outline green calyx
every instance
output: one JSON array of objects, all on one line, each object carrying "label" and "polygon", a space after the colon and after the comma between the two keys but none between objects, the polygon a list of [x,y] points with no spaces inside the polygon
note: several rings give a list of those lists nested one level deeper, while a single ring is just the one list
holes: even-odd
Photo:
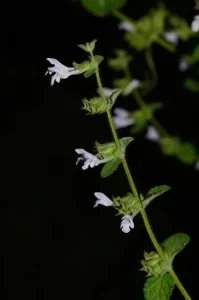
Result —
[{"label": "green calyx", "polygon": [[148,254],[145,250],[144,255],[144,260],[141,260],[142,269],[141,267],[140,271],[143,271],[147,273],[147,277],[155,275],[159,275],[163,274],[167,271],[166,269],[166,265],[164,261],[160,258],[159,254],[154,251],[153,251],[149,253]]},{"label": "green calyx", "polygon": [[133,141],[133,137],[125,137],[119,140],[120,144],[120,150],[114,142],[103,144],[96,142],[96,147],[97,155],[100,159],[104,159],[107,161],[103,167],[101,173],[101,177],[104,178],[110,176],[113,172],[117,170],[122,161],[122,160],[125,155],[126,148],[131,141]]},{"label": "green calyx", "polygon": [[105,98],[97,97],[92,98],[89,100],[85,99],[81,100],[83,101],[83,105],[82,109],[83,109],[89,112],[87,113],[92,115],[97,114],[101,114],[107,112],[107,110],[111,110],[117,98],[120,94],[122,90],[120,89],[112,93],[113,94],[109,97],[103,97]]},{"label": "green calyx", "polygon": [[138,197],[134,197],[132,193],[128,193],[127,196],[123,197],[119,197],[113,198],[113,205],[118,212],[117,216],[118,215],[122,215],[129,214],[133,216],[135,216],[139,213],[141,205],[140,201]]},{"label": "green calyx", "polygon": [[124,155],[126,150],[126,148],[133,139],[132,137],[125,137],[119,140],[120,142],[121,149],[118,149],[115,143],[116,142],[105,143],[107,144],[101,144],[97,142],[96,143],[96,148],[99,158],[103,159],[107,159],[108,158],[110,160],[117,157],[121,157],[121,159]]}]

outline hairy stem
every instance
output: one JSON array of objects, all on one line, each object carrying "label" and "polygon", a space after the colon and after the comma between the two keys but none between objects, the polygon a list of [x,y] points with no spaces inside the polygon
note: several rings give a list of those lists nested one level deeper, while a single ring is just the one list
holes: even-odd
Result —
[{"label": "hairy stem", "polygon": [[[141,213],[145,227],[153,245],[156,250],[161,258],[165,261],[166,259],[164,253],[153,232],[151,227],[145,210],[141,203]],[[133,195],[138,197],[140,201],[141,202],[141,201],[132,176],[127,162],[125,156],[122,159],[123,168],[124,168],[126,175],[127,178],[132,191]],[[191,299],[187,292],[181,283],[171,266],[169,266],[169,271],[174,281],[181,293],[184,297],[187,300],[191,300]],[[115,142],[118,148],[118,150],[121,150],[121,146],[119,140],[113,121],[111,114],[109,110],[107,110],[107,116],[112,134]],[[97,82],[102,99],[105,100],[105,97],[102,85],[98,68],[97,68],[95,72]],[[91,59],[94,59],[93,54],[91,51]]]}]

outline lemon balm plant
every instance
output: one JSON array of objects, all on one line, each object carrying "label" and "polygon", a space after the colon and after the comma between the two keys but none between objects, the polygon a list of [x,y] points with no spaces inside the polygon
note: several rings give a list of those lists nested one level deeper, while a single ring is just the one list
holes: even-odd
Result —
[{"label": "lemon balm plant", "polygon": [[[119,20],[118,29],[123,31],[123,38],[127,46],[125,49],[115,49],[115,56],[108,59],[108,67],[114,70],[114,74],[113,87],[104,89],[106,97],[116,88],[123,88],[122,97],[131,97],[137,108],[128,112],[124,107],[117,107],[113,112],[114,116],[113,120],[117,130],[127,127],[128,132],[134,136],[145,132],[145,138],[156,143],[164,156],[173,156],[183,164],[193,166],[195,170],[199,170],[199,154],[197,149],[193,143],[189,141],[184,141],[178,136],[172,134],[165,128],[156,117],[156,110],[164,106],[159,103],[148,103],[144,96],[149,94],[156,86],[158,82],[158,76],[153,55],[153,45],[156,44],[172,54],[177,51],[179,43],[186,43],[191,39],[193,40],[198,38],[199,24],[199,15],[193,15],[193,19],[190,23],[181,17],[171,12],[162,4],[149,10],[145,15],[136,20],[124,14],[120,9],[128,1],[124,0],[106,0],[102,1],[98,0],[81,0],[83,7],[92,14],[100,17],[110,15]],[[190,52],[181,56],[178,63],[178,70],[185,75],[184,84],[184,88],[193,93],[199,93],[199,80],[186,75],[188,70],[197,70],[197,64],[199,61],[199,48],[197,44]],[[138,52],[142,54],[146,64],[147,76],[138,80],[136,74],[132,74],[132,61],[136,59],[136,55]],[[116,75],[120,73],[120,78]]]},{"label": "lemon balm plant", "polygon": [[141,261],[140,270],[146,273],[146,280],[143,291],[145,299],[156,300],[160,299],[165,300],[170,299],[175,284],[185,299],[190,300],[191,298],[185,288],[180,281],[173,268],[173,262],[176,255],[186,246],[190,239],[188,235],[184,233],[176,233],[169,237],[161,243],[158,242],[151,227],[146,211],[146,209],[151,202],[165,192],[169,191],[170,187],[166,185],[156,186],[151,188],[146,195],[143,195],[136,187],[126,159],[126,151],[129,143],[133,142],[133,137],[124,137],[119,139],[116,130],[112,114],[112,109],[118,97],[123,93],[123,89],[116,89],[107,96],[105,95],[100,76],[99,69],[99,64],[103,61],[103,57],[95,54],[96,39],[85,44],[78,45],[82,50],[86,52],[88,59],[80,63],[73,62],[73,66],[68,68],[55,59],[49,57],[48,60],[53,66],[48,67],[47,74],[51,74],[51,85],[70,76],[82,74],[86,78],[92,76],[96,77],[99,93],[100,96],[82,100],[83,104],[82,108],[86,111],[88,115],[105,114],[107,118],[112,135],[112,140],[108,143],[102,144],[95,142],[95,153],[90,153],[81,148],[74,151],[77,153],[77,165],[82,164],[82,169],[84,170],[102,165],[100,176],[104,178],[112,175],[118,168],[122,166],[125,172],[129,185],[129,191],[127,191],[125,196],[119,196],[111,198],[101,191],[95,192],[94,196],[95,200],[94,207],[101,205],[114,208],[121,219],[120,227],[122,232],[126,234],[133,230],[135,225],[135,217],[139,214],[141,215],[147,232],[154,248],[149,253],[144,250],[144,256]]}]

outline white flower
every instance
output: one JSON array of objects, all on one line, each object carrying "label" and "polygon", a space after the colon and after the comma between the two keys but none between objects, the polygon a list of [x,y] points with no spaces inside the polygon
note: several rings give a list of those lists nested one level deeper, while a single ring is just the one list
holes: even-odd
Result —
[{"label": "white flower", "polygon": [[88,167],[92,168],[96,166],[97,166],[102,163],[106,163],[108,161],[107,159],[103,159],[101,160],[96,156],[88,152],[83,149],[75,149],[75,152],[80,155],[82,155],[77,159],[76,166],[81,159],[84,163],[82,167],[83,171],[84,170],[88,169]]},{"label": "white flower", "polygon": [[186,71],[189,67],[189,62],[188,64],[187,60],[183,59],[181,59],[179,63],[179,67],[178,67],[181,72],[182,72]]},{"label": "white flower", "polygon": [[122,221],[120,227],[123,232],[126,233],[130,232],[130,230],[134,228],[133,216],[127,214],[122,217]]},{"label": "white flower", "polygon": [[199,171],[199,162],[198,160],[195,164],[195,170],[198,171]]},{"label": "white flower", "polygon": [[168,32],[165,32],[164,35],[165,40],[175,45],[177,45],[179,38],[178,34],[176,32],[172,31]]},{"label": "white flower", "polygon": [[115,108],[114,111],[115,116],[112,117],[113,119],[114,124],[116,129],[124,128],[134,124],[134,121],[132,117],[131,119],[129,112],[126,110],[122,108]]},{"label": "white flower", "polygon": [[100,204],[107,207],[110,206],[112,206],[113,202],[104,194],[100,192],[95,192],[94,194],[97,199],[94,205],[94,207],[96,207]]},{"label": "white flower", "polygon": [[130,32],[137,30],[136,29],[134,25],[128,22],[121,21],[118,25],[118,29],[121,30],[127,31]]},{"label": "white flower", "polygon": [[53,86],[55,81],[59,83],[61,79],[65,79],[72,75],[76,75],[80,73],[78,69],[77,71],[74,67],[69,67],[69,68],[60,63],[57,59],[51,58],[47,58],[48,61],[53,65],[55,66],[51,67],[48,67],[47,71],[45,74],[45,75],[50,74],[48,75],[52,75],[51,80],[51,86]]},{"label": "white flower", "polygon": [[141,86],[141,82],[139,80],[135,79],[133,79],[126,87],[123,92],[124,95],[129,95],[132,91],[140,86]]},{"label": "white flower", "polygon": [[199,30],[199,15],[196,15],[194,18],[194,19],[191,24],[192,31],[194,32],[198,32]]},{"label": "white flower", "polygon": [[160,135],[157,129],[153,126],[148,126],[147,129],[147,131],[145,135],[145,138],[152,141],[157,142],[159,140],[160,136]]},{"label": "white flower", "polygon": [[[103,89],[105,97],[109,97],[113,94],[112,93],[116,91],[118,89],[107,88],[109,87],[103,87]],[[100,95],[100,91],[98,87],[97,90],[98,95]]]}]

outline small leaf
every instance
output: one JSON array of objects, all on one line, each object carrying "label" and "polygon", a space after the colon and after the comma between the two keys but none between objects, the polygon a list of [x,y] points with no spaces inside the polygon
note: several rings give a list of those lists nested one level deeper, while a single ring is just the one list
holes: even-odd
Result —
[{"label": "small leaf", "polygon": [[176,154],[178,151],[179,150],[181,141],[180,140],[178,137],[163,137],[165,138],[161,138],[159,142],[163,153],[166,155],[170,156],[172,155],[176,155]]},{"label": "small leaf", "polygon": [[187,22],[182,18],[176,15],[172,15],[171,17],[170,15],[169,22],[172,27],[172,30],[176,32],[182,40],[186,41],[187,40],[194,35],[194,33],[191,29],[191,28]]},{"label": "small leaf", "polygon": [[166,239],[162,244],[162,246],[164,250],[170,258],[173,258],[177,253],[181,252],[184,247],[189,243],[190,239],[190,238],[187,234],[183,233],[179,233],[175,234]]},{"label": "small leaf", "polygon": [[122,89],[118,89],[112,93],[110,97],[111,103],[111,108],[113,106],[116,100],[119,96],[123,90]]},{"label": "small leaf", "polygon": [[119,166],[121,162],[122,161],[118,158],[116,158],[112,160],[104,165],[102,169],[100,174],[102,178],[108,177],[109,176],[115,171],[116,171]]},{"label": "small leaf", "polygon": [[114,70],[117,71],[122,71],[126,70],[126,69],[129,65],[130,61],[132,61],[133,57],[126,52],[125,50],[121,49],[117,49],[113,52],[115,52],[116,56],[115,58],[109,58],[108,61],[108,66]]},{"label": "small leaf", "polygon": [[84,73],[84,77],[87,78],[91,76],[95,73],[96,69],[97,68],[93,67],[91,68]]},{"label": "small leaf", "polygon": [[120,88],[124,89],[129,83],[129,79],[125,77],[123,78],[115,79],[113,82],[114,87],[119,88]]},{"label": "small leaf", "polygon": [[118,9],[122,7],[127,1],[128,0],[81,0],[83,7],[91,13],[98,16],[104,16],[110,13],[115,9]]},{"label": "small leaf", "polygon": [[94,57],[95,59],[95,63],[96,61],[97,67],[104,59],[104,57],[99,55],[95,55]]},{"label": "small leaf", "polygon": [[192,144],[188,142],[183,142],[185,143],[182,143],[176,155],[179,160],[186,164],[191,164],[195,161],[197,160],[197,152],[195,148]]},{"label": "small leaf", "polygon": [[91,52],[92,50],[92,53],[95,48],[95,45],[97,41],[98,40],[92,40],[91,42],[87,42],[84,46],[84,44],[81,44],[77,45],[78,47],[87,52]]},{"label": "small leaf", "polygon": [[94,51],[95,47],[95,45],[97,41],[95,38],[94,40],[92,40],[89,44],[89,46],[92,52]]},{"label": "small leaf", "polygon": [[84,44],[81,44],[77,45],[77,46],[86,52],[89,52],[87,48]]},{"label": "small leaf", "polygon": [[121,147],[123,153],[125,153],[125,151],[127,147],[134,139],[133,137],[124,137],[120,139],[120,143]]},{"label": "small leaf", "polygon": [[154,276],[147,279],[144,286],[144,296],[145,300],[169,300],[172,293],[174,287],[174,283],[171,275],[169,274],[164,274],[160,276]]},{"label": "small leaf", "polygon": [[151,188],[148,192],[146,196],[146,199],[143,200],[143,204],[144,208],[149,205],[149,203],[157,197],[171,189],[169,186],[165,185],[161,185],[159,186],[158,186]]},{"label": "small leaf", "polygon": [[192,53],[192,58],[191,63],[194,64],[199,62],[199,45],[197,45],[194,49]]},{"label": "small leaf", "polygon": [[195,93],[199,92],[199,82],[196,80],[192,78],[186,78],[184,82],[184,87],[194,93]]}]

